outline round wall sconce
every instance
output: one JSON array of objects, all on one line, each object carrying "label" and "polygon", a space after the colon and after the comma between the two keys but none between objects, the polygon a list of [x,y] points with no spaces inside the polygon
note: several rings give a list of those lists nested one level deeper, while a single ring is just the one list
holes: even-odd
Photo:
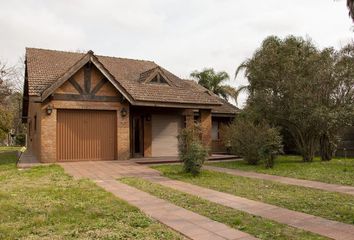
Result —
[{"label": "round wall sconce", "polygon": [[127,110],[125,108],[121,108],[123,109],[120,111],[122,117],[128,116],[127,115]]},{"label": "round wall sconce", "polygon": [[145,117],[146,121],[149,121],[147,122],[151,121],[151,115],[149,114],[145,116],[147,117],[146,118]]},{"label": "round wall sconce", "polygon": [[46,109],[46,111],[47,115],[51,115],[53,110],[53,107],[50,105],[48,105]]}]

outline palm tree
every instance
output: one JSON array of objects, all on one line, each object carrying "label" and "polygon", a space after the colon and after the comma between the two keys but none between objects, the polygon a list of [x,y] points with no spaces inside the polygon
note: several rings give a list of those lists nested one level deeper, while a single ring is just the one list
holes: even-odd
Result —
[{"label": "palm tree", "polygon": [[230,97],[231,98],[234,99],[237,105],[237,99],[240,91],[234,87],[231,86],[224,83],[231,78],[229,76],[225,71],[215,72],[213,68],[206,68],[201,71],[195,71],[190,74],[191,77],[197,80],[199,84],[221,97],[228,101]]}]

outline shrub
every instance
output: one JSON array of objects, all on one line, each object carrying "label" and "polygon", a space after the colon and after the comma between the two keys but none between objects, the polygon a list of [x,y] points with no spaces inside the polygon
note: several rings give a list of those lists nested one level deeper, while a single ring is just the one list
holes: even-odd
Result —
[{"label": "shrub", "polygon": [[199,126],[197,125],[193,128],[189,129],[187,128],[183,129],[178,137],[179,143],[179,157],[183,164],[183,168],[186,173],[190,173],[194,176],[199,174],[203,165],[205,161],[208,156],[208,151],[202,144],[199,137],[201,132]]},{"label": "shrub", "polygon": [[15,137],[15,144],[18,146],[25,146],[26,142],[25,144],[26,138],[25,134],[17,134]]},{"label": "shrub", "polygon": [[282,146],[281,144],[282,140],[278,130],[275,128],[270,127],[267,123],[260,123],[256,124],[252,121],[246,118],[241,118],[235,120],[232,124],[225,128],[225,143],[229,144],[231,148],[231,152],[238,155],[242,156],[247,163],[252,165],[256,165],[259,161],[264,160],[266,167],[272,167],[274,163],[275,156],[282,151]]}]

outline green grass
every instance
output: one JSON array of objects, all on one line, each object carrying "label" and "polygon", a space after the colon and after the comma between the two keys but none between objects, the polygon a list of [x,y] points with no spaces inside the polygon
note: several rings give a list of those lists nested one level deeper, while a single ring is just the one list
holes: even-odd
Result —
[{"label": "green grass", "polygon": [[125,178],[120,180],[124,183],[149,193],[160,198],[171,202],[174,204],[202,215],[214,220],[228,225],[234,228],[248,233],[261,239],[270,240],[284,240],[307,239],[328,239],[323,237],[298,229],[282,224],[243,212],[201,199],[201,198],[166,187],[138,178]]},{"label": "green grass", "polygon": [[4,147],[0,147],[0,153],[7,152],[17,151],[21,149],[21,147],[15,147],[9,146],[11,147],[6,147],[2,146]]},{"label": "green grass", "polygon": [[350,224],[354,224],[354,196],[351,195],[329,192],[302,187],[283,184],[271,181],[228,175],[228,174],[204,170],[198,177],[194,177],[189,174],[182,173],[182,169],[181,165],[164,165],[152,167],[162,172],[165,176],[215,190],[232,194],[250,199],[267,203],[285,208],[310,214]]},{"label": "green grass", "polygon": [[303,162],[300,156],[279,156],[276,160],[274,168],[270,169],[265,169],[264,164],[255,165],[249,165],[244,161],[221,162],[209,164],[220,167],[233,168],[246,171],[251,171],[268,174],[290,177],[302,179],[312,180],[335,184],[340,184],[354,186],[354,158],[335,158],[328,162],[321,162],[319,158],[315,158],[314,162],[307,163]]},{"label": "green grass", "polygon": [[136,208],[117,198],[97,186],[93,182],[86,180],[74,180],[63,172],[62,168],[56,165],[36,167],[29,170],[18,171],[15,166],[16,157],[13,152],[8,152],[9,149],[0,148],[0,239],[183,239],[181,236],[146,216]]}]

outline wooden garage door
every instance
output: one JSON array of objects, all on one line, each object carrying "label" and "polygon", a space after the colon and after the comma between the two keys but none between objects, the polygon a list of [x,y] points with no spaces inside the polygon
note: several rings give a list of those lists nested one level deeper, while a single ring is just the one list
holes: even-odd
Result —
[{"label": "wooden garage door", "polygon": [[116,139],[116,111],[77,110],[58,110],[57,115],[57,155],[58,161],[74,161],[111,160],[115,159]]},{"label": "wooden garage door", "polygon": [[161,115],[155,114],[157,115],[152,115],[151,121],[152,121],[152,157],[165,156],[178,156],[178,140],[177,138],[181,124],[182,119],[181,116],[175,115]]}]

